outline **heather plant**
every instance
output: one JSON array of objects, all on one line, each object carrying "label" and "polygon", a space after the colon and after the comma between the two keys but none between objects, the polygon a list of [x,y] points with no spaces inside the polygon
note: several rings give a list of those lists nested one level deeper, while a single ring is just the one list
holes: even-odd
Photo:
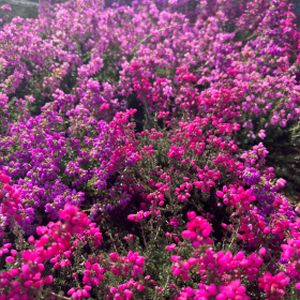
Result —
[{"label": "heather plant", "polygon": [[239,300],[246,299],[298,299],[300,295],[300,210],[295,204],[298,200],[299,130],[300,102],[299,67],[299,32],[292,2],[287,0],[197,1],[120,1],[112,4],[99,0],[77,1],[42,1],[37,19],[15,18],[1,27],[0,36],[0,299],[176,299]]}]

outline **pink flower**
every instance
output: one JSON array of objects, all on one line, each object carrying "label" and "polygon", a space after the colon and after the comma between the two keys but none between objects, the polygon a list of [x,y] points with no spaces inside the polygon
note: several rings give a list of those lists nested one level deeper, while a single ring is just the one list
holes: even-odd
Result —
[{"label": "pink flower", "polygon": [[8,12],[12,10],[11,6],[7,4],[5,4],[1,6],[0,9],[0,10]]},{"label": "pink flower", "polygon": [[172,244],[171,244],[165,247],[166,251],[171,252],[175,250],[176,246],[176,244],[174,243]]},{"label": "pink flower", "polygon": [[263,289],[265,293],[269,296],[276,296],[281,297],[285,295],[285,289],[288,284],[289,284],[290,280],[291,279],[282,272],[278,273],[277,274],[273,276],[270,272],[266,272],[263,276],[259,278],[259,287]]},{"label": "pink flower", "polygon": [[195,216],[194,212],[190,212],[187,217],[191,220],[187,223],[187,230],[182,231],[182,238],[190,240],[195,248],[199,247],[200,244],[211,243],[211,241],[209,238],[212,228],[209,223],[205,219],[200,216]]},{"label": "pink flower", "polygon": [[6,262],[11,264],[14,263],[15,259],[13,256],[7,256],[5,259]]}]

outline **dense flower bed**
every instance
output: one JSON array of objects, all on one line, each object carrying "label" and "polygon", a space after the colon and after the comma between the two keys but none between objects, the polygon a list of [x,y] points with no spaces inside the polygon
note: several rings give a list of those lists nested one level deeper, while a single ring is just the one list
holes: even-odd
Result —
[{"label": "dense flower bed", "polygon": [[188,1],[195,13],[190,15],[182,8],[181,1],[136,1],[128,5],[106,5],[100,0],[76,0],[56,5],[43,1],[38,19],[16,18],[1,27],[0,35],[0,299],[178,299],[220,300],[231,299],[300,299],[300,211],[282,191],[287,181],[276,175],[276,161],[272,166],[267,158],[278,142],[275,132],[286,134],[299,127],[300,105],[300,36],[292,6],[288,0],[213,0]]}]

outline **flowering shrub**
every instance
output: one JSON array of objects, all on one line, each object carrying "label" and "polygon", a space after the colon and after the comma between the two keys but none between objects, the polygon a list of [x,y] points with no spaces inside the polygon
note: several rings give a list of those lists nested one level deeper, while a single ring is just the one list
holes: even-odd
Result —
[{"label": "flowering shrub", "polygon": [[[119,300],[142,299],[217,299],[300,299],[300,209],[294,205],[299,199],[294,183],[298,180],[299,149],[297,139],[300,116],[300,35],[291,0],[150,1],[107,4],[100,0],[41,1],[39,17],[35,19],[15,18],[1,27],[0,38],[0,299],[112,299]],[[277,175],[283,173],[285,159],[280,159],[284,146],[291,150],[286,168],[295,170],[284,179]],[[279,136],[288,137],[279,145]]]}]

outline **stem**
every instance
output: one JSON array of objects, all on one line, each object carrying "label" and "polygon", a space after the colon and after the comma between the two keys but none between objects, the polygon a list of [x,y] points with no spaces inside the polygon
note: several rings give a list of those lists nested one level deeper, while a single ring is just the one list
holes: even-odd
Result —
[{"label": "stem", "polygon": [[170,273],[167,277],[167,279],[162,291],[164,293],[168,286],[170,278]]},{"label": "stem", "polygon": [[112,242],[114,250],[116,251],[114,252],[118,252],[115,242],[111,233],[110,231],[108,234]]},{"label": "stem", "polygon": [[152,127],[151,116],[150,112],[148,108],[148,106],[145,100],[143,98],[142,102],[145,110],[146,120],[146,127],[150,129]]},{"label": "stem", "polygon": [[141,224],[141,232],[144,244],[147,249],[147,244],[145,236],[145,233],[143,228]]},{"label": "stem", "polygon": [[240,222],[238,222],[238,225],[236,229],[232,234],[230,242],[228,248],[229,249],[231,250],[231,248],[233,244],[236,239],[238,232],[240,224]]},{"label": "stem", "polygon": [[50,295],[56,297],[58,299],[69,300],[72,299],[64,296],[62,296],[57,294],[53,292],[50,292]]}]

